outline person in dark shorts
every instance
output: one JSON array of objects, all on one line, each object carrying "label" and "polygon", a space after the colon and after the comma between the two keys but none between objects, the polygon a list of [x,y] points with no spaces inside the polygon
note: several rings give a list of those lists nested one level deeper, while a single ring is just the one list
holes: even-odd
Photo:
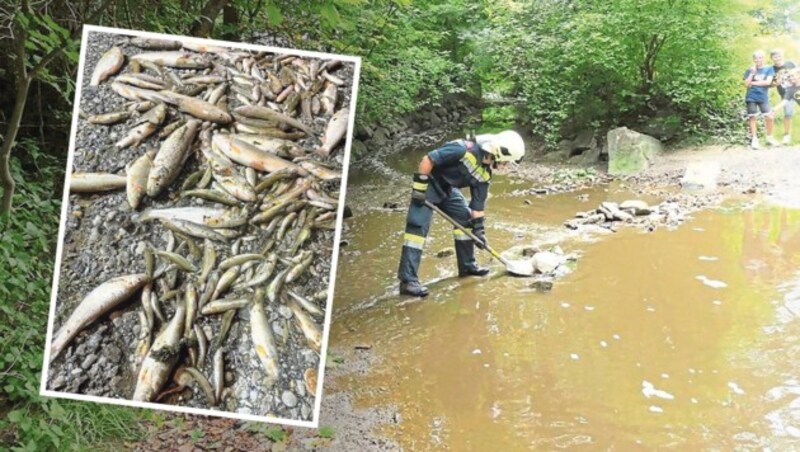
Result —
[{"label": "person in dark shorts", "polygon": [[786,108],[786,106],[796,104],[800,105],[800,67],[787,71],[785,78],[786,84],[783,97],[780,103],[776,105],[776,109],[781,107]]},{"label": "person in dark shorts", "polygon": [[772,66],[765,65],[765,52],[759,49],[753,53],[753,59],[754,65],[746,70],[744,74],[744,82],[747,89],[745,99],[747,110],[750,134],[752,138],[751,147],[755,149],[760,148],[757,132],[757,119],[759,112],[765,117],[766,133],[766,140],[769,145],[777,145],[778,143],[772,135],[774,122],[774,116],[771,110],[768,97],[768,90],[772,83],[774,76],[774,70]]},{"label": "person in dark shorts", "polygon": [[[771,57],[775,74],[773,81],[772,86],[776,87],[778,93],[781,99],[784,98],[786,89],[789,85],[788,78],[789,71],[797,67],[793,61],[784,61],[784,54],[782,49],[776,48],[771,51]],[[792,119],[794,111],[794,102],[782,102],[784,115],[783,122],[784,135],[782,141],[783,146],[791,144],[791,131]]]}]

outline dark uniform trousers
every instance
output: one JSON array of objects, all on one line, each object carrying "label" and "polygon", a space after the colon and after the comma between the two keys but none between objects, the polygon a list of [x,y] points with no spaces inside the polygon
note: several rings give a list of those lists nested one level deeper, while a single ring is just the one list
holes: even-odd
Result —
[{"label": "dark uniform trousers", "polygon": [[[402,282],[418,281],[418,272],[425,240],[428,234],[433,212],[430,208],[421,203],[412,201],[408,211],[401,257],[398,273],[398,277]],[[427,189],[426,196],[431,202],[460,224],[468,228],[470,227],[471,213],[466,200],[459,189],[452,187],[445,193],[432,182]],[[455,227],[453,233],[459,273],[463,273],[469,268],[475,266],[474,243],[468,236]],[[430,198],[440,198],[438,203]],[[435,193],[439,191],[439,197]]]}]

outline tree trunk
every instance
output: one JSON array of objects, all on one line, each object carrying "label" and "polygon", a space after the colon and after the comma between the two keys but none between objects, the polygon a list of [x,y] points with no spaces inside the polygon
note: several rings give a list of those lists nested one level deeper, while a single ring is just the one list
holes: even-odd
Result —
[{"label": "tree trunk", "polygon": [[235,6],[231,5],[226,5],[223,10],[223,24],[227,26],[225,29],[226,30],[222,37],[223,39],[235,41],[240,39],[241,37],[237,35],[236,30],[235,25],[239,23],[239,15],[238,11]]},{"label": "tree trunk", "polygon": [[16,98],[13,112],[9,122],[0,153],[0,185],[3,189],[2,203],[0,205],[0,215],[4,216],[10,213],[15,186],[15,182],[10,171],[10,157],[11,151],[15,142],[25,107],[31,82],[30,78],[24,76],[19,78],[16,84]]},{"label": "tree trunk", "polygon": [[209,0],[203,8],[199,16],[192,26],[190,33],[194,36],[207,38],[211,36],[216,18],[227,4],[229,0]]}]

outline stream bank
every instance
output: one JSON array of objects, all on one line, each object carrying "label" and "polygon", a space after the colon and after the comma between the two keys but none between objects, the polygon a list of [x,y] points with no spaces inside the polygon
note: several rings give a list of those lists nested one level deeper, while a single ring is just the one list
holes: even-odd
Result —
[{"label": "stream bank", "polygon": [[[639,176],[611,178],[605,175],[602,162],[586,165],[540,159],[523,162],[515,172],[497,178],[492,191],[489,235],[499,249],[534,243],[537,247],[559,246],[580,256],[575,269],[543,294],[519,279],[503,278],[496,267],[488,278],[455,279],[452,258],[437,259],[433,254],[449,245],[449,231],[435,219],[421,272],[434,294],[423,301],[397,296],[394,274],[407,198],[407,177],[430,144],[399,155],[387,148],[379,155],[370,155],[352,167],[347,199],[356,216],[345,223],[340,261],[321,421],[342,434],[328,444],[332,450],[354,447],[377,449],[445,447],[481,447],[490,445],[560,447],[579,444],[649,446],[676,444],[695,446],[709,445],[697,436],[703,416],[728,420],[730,408],[745,408],[769,421],[754,432],[726,429],[711,439],[734,447],[779,446],[792,438],[791,409],[783,402],[778,408],[758,405],[758,394],[791,392],[794,383],[780,378],[787,365],[765,341],[786,344],[797,334],[793,319],[798,276],[790,270],[799,259],[797,211],[790,208],[800,191],[790,178],[792,165],[800,164],[800,152],[790,147],[755,152],[744,148],[711,146],[666,152]],[[618,225],[603,234],[574,232],[562,225],[579,211],[629,199],[645,199],[651,205],[673,201],[679,208],[680,220],[663,228],[634,228]],[[596,395],[581,389],[588,368],[569,367],[587,360],[605,370],[593,375],[597,383],[626,382],[603,410],[633,409],[644,394],[644,438],[625,434],[620,443],[603,436],[603,428],[585,426],[614,424],[623,431],[633,427],[633,417],[608,418],[591,406]],[[718,160],[722,166],[714,192],[680,191],[680,183],[688,164]],[[688,424],[663,431],[656,415],[669,410],[652,392],[682,400],[667,422],[676,423],[698,402],[702,407]],[[599,353],[625,338],[622,354],[608,363],[629,359],[639,380],[615,374]],[[702,377],[677,378],[686,371],[688,375],[729,373],[731,380],[700,384],[704,398],[685,395]],[[772,357],[778,370],[758,384],[759,362],[744,362],[754,353]],[[717,326],[707,334],[721,336],[720,342],[696,335],[694,326]],[[661,340],[680,345],[678,354],[658,349]],[[565,403],[577,417],[553,417]],[[773,331],[784,327],[786,334],[767,338],[758,331]],[[640,311],[633,325],[617,321]],[[786,248],[777,260],[770,258],[776,246]],[[687,309],[684,300],[709,299]],[[637,256],[650,264],[644,267],[625,256]],[[524,426],[535,422],[538,440]],[[618,325],[618,331],[598,331],[604,325]],[[671,369],[657,371],[658,357]],[[750,350],[734,338],[746,335]],[[596,334],[595,352],[585,340]],[[407,137],[410,143],[432,139],[428,137]],[[687,353],[694,363],[682,369]],[[519,391],[522,384],[530,388],[527,397]],[[676,394],[662,388],[676,383]],[[689,311],[699,319],[687,321]],[[721,428],[712,421],[706,428]]]}]

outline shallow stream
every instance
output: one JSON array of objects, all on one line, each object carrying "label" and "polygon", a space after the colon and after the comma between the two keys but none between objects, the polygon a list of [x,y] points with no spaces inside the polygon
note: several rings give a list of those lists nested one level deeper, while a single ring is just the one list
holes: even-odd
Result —
[{"label": "shallow stream", "polygon": [[[397,271],[411,174],[424,150],[395,157],[386,165],[374,162],[363,171],[351,170],[347,198],[356,213],[342,237],[348,241],[339,260],[331,340],[332,350],[366,345],[374,363],[368,373],[349,376],[338,387],[354,394],[357,407],[394,406],[398,422],[379,431],[408,449],[440,447],[463,450],[582,447],[588,449],[648,450],[661,447],[789,450],[800,441],[800,211],[777,207],[743,207],[735,205],[699,213],[675,230],[661,228],[648,233],[628,227],[609,235],[582,236],[561,226],[564,220],[601,202],[637,198],[619,186],[603,186],[584,191],[548,196],[512,196],[513,189],[530,187],[532,183],[498,175],[487,209],[488,238],[497,250],[526,245],[555,246],[580,255],[571,273],[556,280],[551,292],[539,292],[529,287],[531,279],[507,277],[501,264],[492,263],[492,274],[483,278],[456,278],[455,256],[436,258],[436,252],[452,246],[451,226],[435,217],[420,271],[421,280],[429,285],[432,294],[422,301],[397,295]],[[399,209],[382,209],[384,202],[399,202]],[[487,254],[478,254],[479,263],[489,263]]]}]

